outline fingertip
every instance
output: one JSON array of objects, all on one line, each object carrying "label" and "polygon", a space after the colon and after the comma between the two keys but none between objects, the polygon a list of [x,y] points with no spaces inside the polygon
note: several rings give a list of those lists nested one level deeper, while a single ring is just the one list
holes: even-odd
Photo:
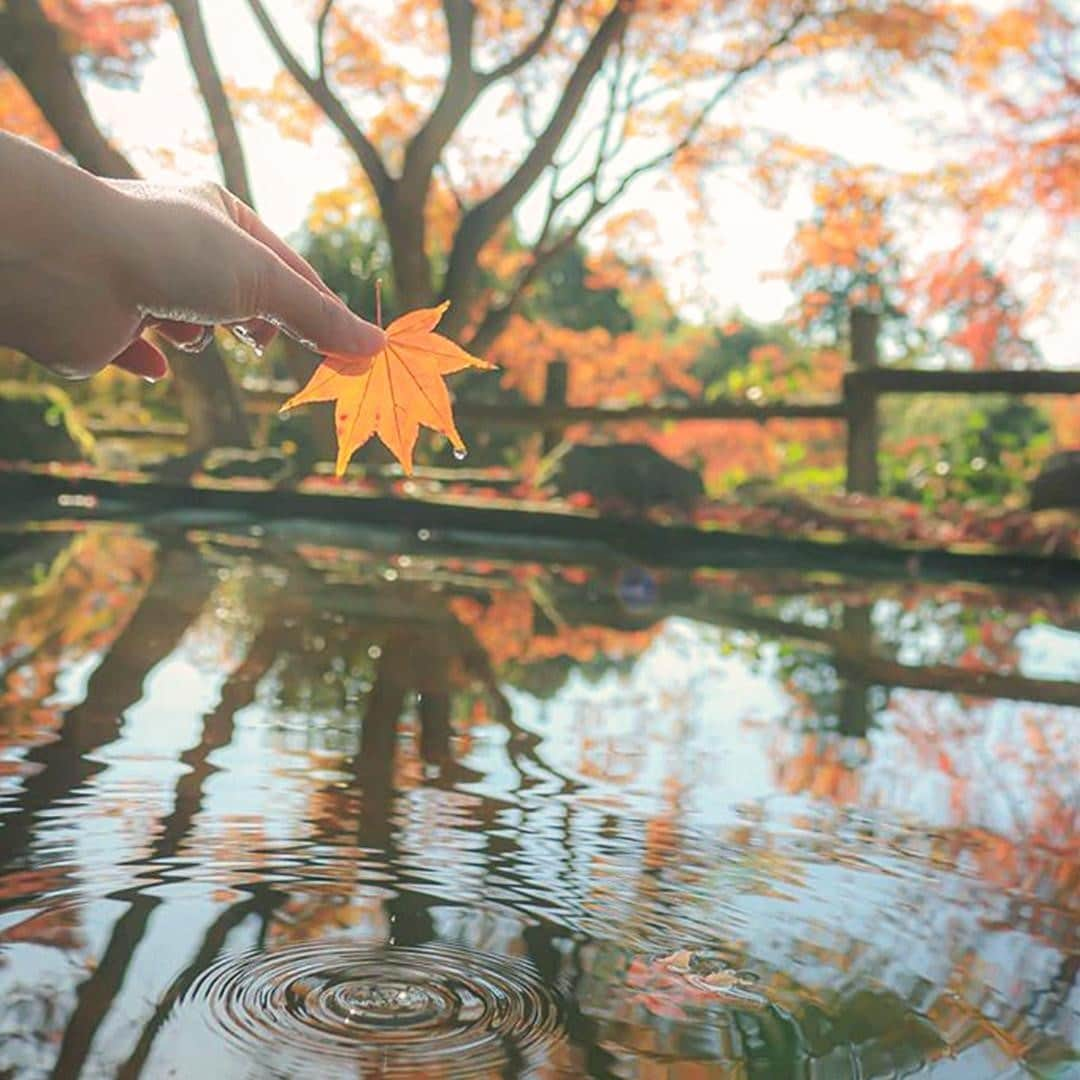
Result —
[{"label": "fingertip", "polygon": [[263,260],[256,281],[255,307],[262,318],[283,328],[292,337],[313,350],[323,354],[340,354],[356,356],[371,356],[386,346],[386,331],[352,313],[344,303],[331,293],[321,290],[281,260],[262,249],[272,259],[268,264]]},{"label": "fingertip", "polygon": [[152,383],[164,378],[168,373],[168,363],[166,357],[155,345],[143,338],[138,338],[111,361],[113,365]]},{"label": "fingertip", "polygon": [[323,319],[308,343],[318,352],[361,357],[373,356],[386,347],[387,337],[384,329],[359,317],[335,297],[326,297],[323,306]]},{"label": "fingertip", "polygon": [[277,328],[271,323],[262,319],[253,319],[228,325],[228,329],[237,340],[260,356],[275,338],[277,333]]}]

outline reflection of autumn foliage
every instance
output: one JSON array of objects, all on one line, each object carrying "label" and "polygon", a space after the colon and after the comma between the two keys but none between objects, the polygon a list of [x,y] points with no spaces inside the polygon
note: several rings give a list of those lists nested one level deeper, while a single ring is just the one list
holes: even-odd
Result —
[{"label": "reflection of autumn foliage", "polygon": [[544,633],[536,627],[536,611],[533,599],[526,591],[497,590],[487,604],[470,597],[457,597],[449,600],[450,609],[463,625],[471,629],[477,640],[488,653],[493,669],[501,669],[511,662],[524,665],[555,658],[566,658],[585,664],[599,656],[614,660],[640,654],[655,638],[659,626],[639,631],[623,631],[595,625],[575,626],[562,625]]},{"label": "reflection of autumn foliage", "polygon": [[773,746],[777,784],[790,794],[804,794],[845,807],[874,807],[898,819],[927,812],[948,830],[943,841],[954,859],[964,858],[974,865],[980,878],[1008,889],[1023,888],[1051,907],[1065,903],[1080,878],[1080,810],[1072,796],[1075,792],[1076,740],[1071,717],[1060,711],[1032,705],[996,722],[987,707],[951,708],[949,697],[893,690],[881,730],[862,740],[831,733],[780,734]]},{"label": "reflection of autumn foliage", "polygon": [[107,651],[134,615],[155,571],[155,545],[135,533],[114,529],[93,529],[75,536],[37,583],[0,597],[0,602],[7,601],[5,637],[0,644],[0,707],[4,707],[8,737],[21,737],[9,727],[20,716],[28,723],[24,736],[31,739],[39,728],[43,710],[34,707],[49,696],[61,671],[94,653]]},{"label": "reflection of autumn foliage", "polygon": [[778,757],[776,771],[777,785],[790,794],[805,793],[844,805],[859,802],[859,779],[858,770],[861,754],[850,753],[852,740],[830,735],[806,734],[798,737],[792,750],[784,757]]},{"label": "reflection of autumn foliage", "polygon": [[9,944],[26,943],[48,947],[70,952],[80,947],[84,941],[80,908],[74,904],[53,907],[7,927],[0,934],[0,943]]}]

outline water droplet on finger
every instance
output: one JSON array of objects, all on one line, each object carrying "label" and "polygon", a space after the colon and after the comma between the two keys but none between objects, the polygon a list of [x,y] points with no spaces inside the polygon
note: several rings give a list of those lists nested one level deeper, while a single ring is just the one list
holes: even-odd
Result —
[{"label": "water droplet on finger", "polygon": [[263,348],[248,328],[241,324],[237,324],[230,327],[230,330],[234,337],[244,345],[252,350],[258,356],[263,355]]}]

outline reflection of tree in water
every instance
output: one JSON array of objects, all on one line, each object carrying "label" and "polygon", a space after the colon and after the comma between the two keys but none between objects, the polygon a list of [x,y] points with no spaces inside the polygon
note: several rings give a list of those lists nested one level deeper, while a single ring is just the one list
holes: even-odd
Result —
[{"label": "reflection of tree in water", "polygon": [[[680,1058],[748,1063],[764,1076],[810,1057],[839,1070],[854,1043],[865,1075],[882,1074],[946,1052],[990,1036],[1017,1056],[1060,1052],[1024,1019],[1022,1001],[1003,1011],[986,994],[977,940],[959,934],[948,953],[951,968],[932,993],[875,986],[888,959],[889,941],[874,953],[874,932],[842,925],[828,940],[815,920],[799,913],[799,898],[814,892],[804,870],[809,863],[856,867],[889,855],[891,839],[855,841],[841,818],[817,831],[812,852],[758,817],[705,838],[685,826],[685,787],[672,780],[660,805],[639,819],[571,795],[582,785],[558,776],[536,755],[536,738],[518,729],[500,686],[586,666],[592,674],[632,667],[670,613],[736,627],[739,650],[760,649],[779,634],[779,619],[755,624],[750,608],[730,619],[718,596],[679,595],[677,582],[664,583],[672,604],[637,615],[553,572],[515,576],[510,568],[410,564],[390,579],[349,554],[346,567],[287,560],[278,576],[254,588],[242,553],[235,577],[223,583],[207,564],[206,546],[164,546],[159,557],[165,575],[152,582],[87,684],[86,698],[64,716],[60,740],[34,752],[44,780],[28,777],[14,802],[17,851],[32,859],[34,830],[101,765],[84,757],[117,738],[122,712],[139,699],[149,670],[195,633],[205,645],[207,613],[232,604],[245,631],[196,742],[177,756],[183,767],[140,855],[140,881],[115,895],[127,904],[60,1024],[60,1064],[71,1073],[89,1060],[95,1036],[120,1001],[133,957],[163,902],[157,889],[181,858],[203,864],[201,881],[227,887],[236,899],[222,904],[150,1012],[119,1076],[137,1076],[173,1003],[225,946],[233,929],[254,916],[266,944],[343,932],[407,944],[438,937],[528,955],[546,977],[574,990],[583,1007],[570,1024],[606,1068],[629,1046],[636,1064]],[[974,883],[946,875],[932,887],[919,883],[931,934],[934,898],[957,888],[942,909],[971,908],[992,934],[993,923],[1066,948],[1075,860],[969,833],[947,832],[927,856],[932,866],[975,865]],[[306,795],[300,813],[289,810],[290,837],[308,850],[309,866],[279,865],[272,849],[253,850],[251,830],[225,834],[207,812],[207,785],[216,770],[215,755],[234,741],[237,712],[256,703],[286,735],[273,746],[274,761],[311,761],[312,775],[291,766],[281,777]],[[723,946],[732,965],[754,964],[770,999],[782,1003],[787,1014],[712,1010],[705,1025],[673,1025],[641,1005],[619,981],[638,951],[697,942]],[[511,801],[474,795],[467,748],[472,725],[506,728],[506,760],[521,773]],[[772,748],[784,789],[811,792],[844,808],[865,806],[863,757],[842,762],[851,787],[814,779],[790,781],[783,743]],[[775,941],[729,916],[726,900],[749,895],[789,913],[766,921]],[[1056,1014],[1076,973],[1063,968],[1044,997],[1046,1017]],[[982,881],[1017,890],[1016,910],[1004,910]],[[840,752],[864,741],[826,732]],[[259,882],[285,873],[292,883],[278,891]],[[836,653],[819,645],[813,660],[829,667]],[[1061,758],[1061,746],[1048,736],[1046,762]],[[919,755],[911,767],[924,772],[933,764]]]},{"label": "reflection of tree in water", "polygon": [[1017,636],[1042,621],[1063,629],[1080,630],[1080,593],[1065,591],[980,586],[961,582],[873,582],[820,580],[818,575],[795,573],[757,576],[751,571],[699,571],[694,577],[705,587],[723,589],[723,607],[734,612],[769,615],[788,623],[792,629],[842,630],[851,610],[870,610],[874,654],[909,664],[957,664],[973,670],[1014,670],[1017,657]]},{"label": "reflection of tree in water", "polygon": [[[57,739],[30,751],[27,757],[38,769],[24,783],[5,821],[5,870],[26,856],[42,816],[106,766],[87,756],[117,738],[125,709],[139,700],[148,672],[175,650],[213,597],[211,568],[184,543],[166,548],[159,562],[158,572],[89,678],[83,701],[66,712]],[[145,935],[151,915],[163,900],[145,889],[146,881],[114,897],[129,900],[87,978],[76,987],[74,1006],[64,1018],[62,1034],[50,1038],[57,1047],[53,1076],[77,1075],[84,1065],[96,1035],[121,989],[132,958]],[[183,848],[201,809],[203,784],[210,773],[209,754],[230,742],[235,711],[251,700],[255,684],[269,666],[276,650],[267,639],[257,639],[225,685],[217,708],[205,718],[201,742],[180,757],[186,768],[177,782],[171,812],[160,820],[158,833],[144,862],[166,868]],[[116,555],[117,551],[98,552],[102,557]]]},{"label": "reflection of tree in water", "polygon": [[4,637],[0,644],[0,726],[5,742],[23,744],[41,740],[44,730],[59,723],[60,709],[47,703],[55,693],[59,676],[66,670],[81,665],[98,652],[107,652],[135,612],[155,571],[155,545],[130,531],[96,528],[72,537],[56,554],[52,537],[34,546],[49,562],[35,562],[29,583],[25,573],[9,586],[0,585],[0,609],[4,622]]}]

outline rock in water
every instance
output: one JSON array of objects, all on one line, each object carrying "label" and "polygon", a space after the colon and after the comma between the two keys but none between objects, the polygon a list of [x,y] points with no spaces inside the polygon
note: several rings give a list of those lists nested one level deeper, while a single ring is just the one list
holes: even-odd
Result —
[{"label": "rock in water", "polygon": [[699,474],[670,460],[647,444],[629,443],[605,445],[582,444],[571,447],[559,460],[552,475],[552,481],[557,492],[564,496],[579,492],[590,494],[597,505],[619,507],[641,512],[655,506],[674,506],[686,512],[692,511],[704,495],[704,487]]},{"label": "rock in water", "polygon": [[1039,474],[1031,484],[1030,505],[1032,510],[1063,508],[1080,508],[1080,450],[1069,450],[1054,454],[1048,458]]}]

